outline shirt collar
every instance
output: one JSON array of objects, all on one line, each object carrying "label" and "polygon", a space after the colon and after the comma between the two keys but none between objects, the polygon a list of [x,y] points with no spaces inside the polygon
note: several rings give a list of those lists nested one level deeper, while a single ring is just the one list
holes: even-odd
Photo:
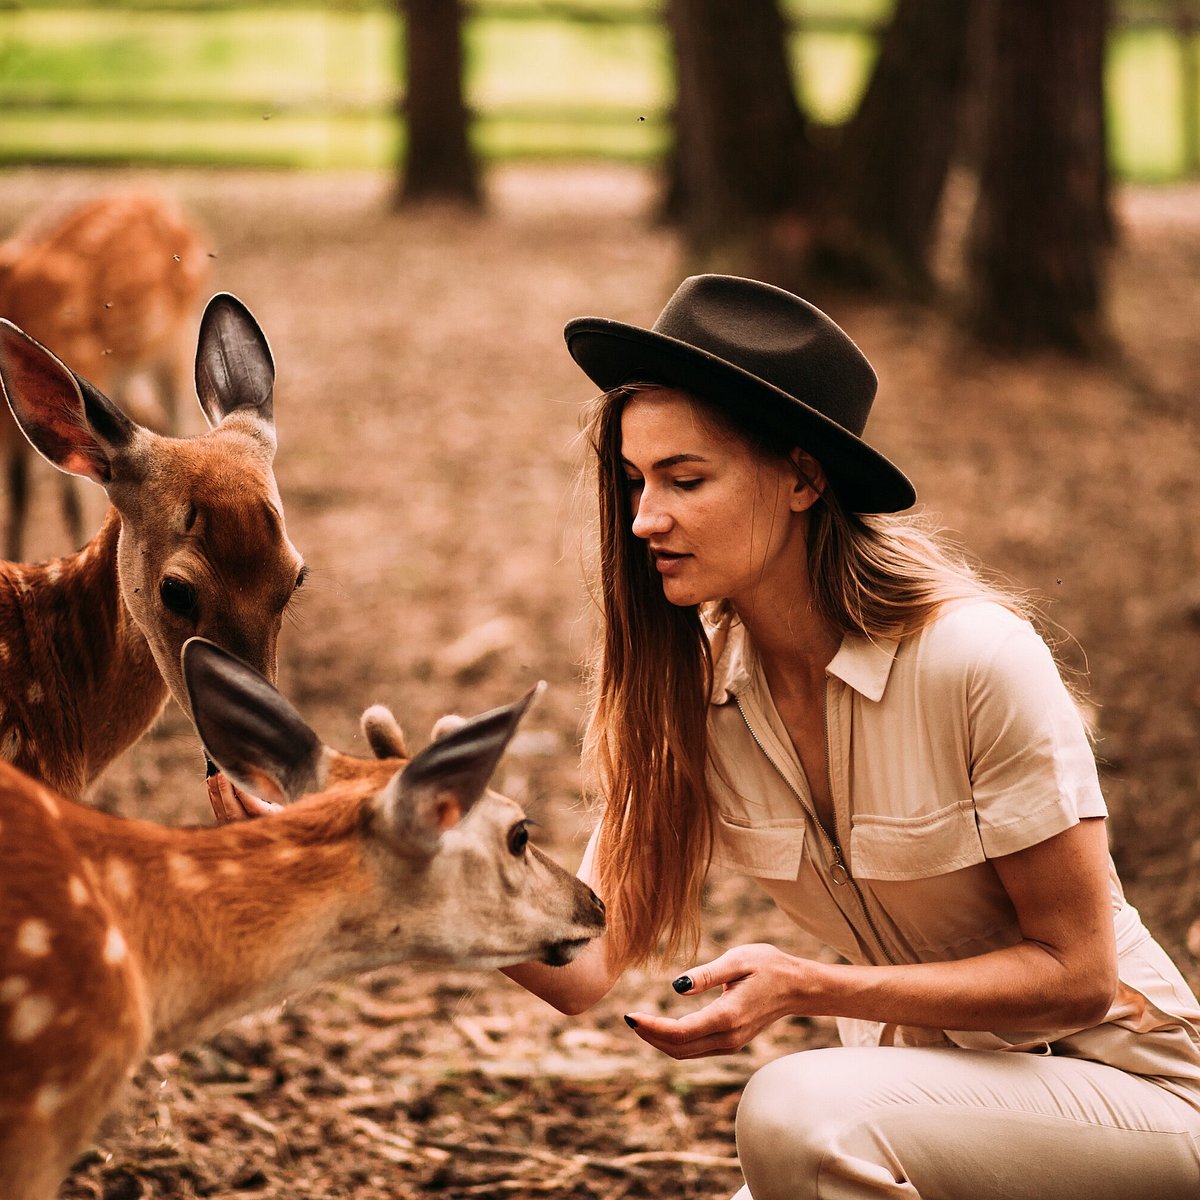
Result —
[{"label": "shirt collar", "polygon": [[[826,670],[871,701],[878,702],[883,696],[899,646],[899,639],[877,636],[873,638],[848,633]],[[759,667],[757,657],[744,626],[733,615],[727,615],[708,630],[714,657],[712,704],[724,704],[740,694]]]}]

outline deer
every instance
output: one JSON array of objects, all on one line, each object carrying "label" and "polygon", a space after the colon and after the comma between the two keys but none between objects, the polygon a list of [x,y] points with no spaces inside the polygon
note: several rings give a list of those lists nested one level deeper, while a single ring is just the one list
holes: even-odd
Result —
[{"label": "deer", "polygon": [[[203,237],[176,203],[153,191],[129,191],[96,196],[48,219],[32,222],[0,246],[0,314],[49,347],[89,381],[128,410],[133,396],[128,385],[141,376],[150,382],[157,404],[153,427],[176,436],[180,431],[180,399],[185,392],[191,333],[211,271],[211,257]],[[3,554],[12,561],[21,559],[28,504],[29,444],[0,406],[0,453],[5,463],[8,512]],[[76,481],[63,477],[61,499],[64,521],[74,549],[84,542],[84,521]]]},{"label": "deer", "polygon": [[218,292],[201,317],[195,368],[197,396],[210,428],[191,438],[169,438],[137,424],[95,387],[13,323],[0,320],[0,383],[14,418],[35,449],[60,470],[102,485],[110,504],[98,533],[77,553],[35,564],[0,562],[0,760],[7,760],[69,799],[80,799],[105,767],[151,727],[171,695],[189,712],[179,653],[188,637],[203,636],[231,650],[274,681],[278,638],[285,610],[302,584],[307,568],[286,532],[283,506],[273,473],[276,435],[273,413],[274,363],[265,337],[250,311],[236,297]]},{"label": "deer", "polygon": [[429,745],[411,757],[391,710],[374,704],[360,722],[374,759],[347,756],[324,745],[287,700],[258,672],[212,643],[196,637],[185,642],[181,657],[196,727],[207,752],[227,778],[282,808],[259,818],[209,827],[170,828],[92,810],[65,799],[11,766],[0,764],[0,1193],[7,1200],[51,1200],[60,1181],[142,1058],[209,1036],[234,1017],[277,1002],[321,980],[411,960],[487,969],[534,960],[561,967],[604,930],[604,905],[591,889],[529,842],[526,816],[518,804],[487,787],[497,763],[542,684],[515,702],[470,718],[442,718]]}]

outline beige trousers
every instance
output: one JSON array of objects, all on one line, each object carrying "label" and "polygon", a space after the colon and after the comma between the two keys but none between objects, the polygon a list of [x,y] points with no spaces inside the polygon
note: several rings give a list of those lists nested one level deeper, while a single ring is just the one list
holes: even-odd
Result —
[{"label": "beige trousers", "polygon": [[1146,1079],[1101,1064],[1061,1057],[937,1048],[845,1047],[799,1052],[766,1065],[748,1083],[737,1116],[737,1148],[747,1186],[735,1200],[991,1200],[1200,1200],[1200,1096],[1192,1103]]}]

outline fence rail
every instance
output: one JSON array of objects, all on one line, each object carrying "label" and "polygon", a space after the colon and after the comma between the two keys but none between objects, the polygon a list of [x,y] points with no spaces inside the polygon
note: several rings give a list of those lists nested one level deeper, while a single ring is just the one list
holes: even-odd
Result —
[{"label": "fence rail", "polygon": [[[296,0],[131,0],[101,7],[61,0],[0,1],[0,162],[111,161],[291,164],[305,166],[391,166],[404,133],[396,115],[402,26],[394,4],[379,0],[345,0],[323,5]],[[669,134],[671,68],[661,2],[649,0],[475,0],[467,5],[467,82],[479,151],[487,157],[599,156],[648,161],[661,154]],[[1170,4],[1126,3],[1112,32],[1107,79],[1114,165],[1125,178],[1167,179],[1200,173],[1200,0]],[[798,86],[814,119],[835,125],[851,111],[874,58],[874,34],[890,10],[890,0],[793,0],[786,4]]]}]

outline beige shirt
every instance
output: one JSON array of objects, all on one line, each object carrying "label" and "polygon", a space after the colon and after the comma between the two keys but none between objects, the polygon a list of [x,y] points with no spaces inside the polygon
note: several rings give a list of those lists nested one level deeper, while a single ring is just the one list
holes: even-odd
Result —
[{"label": "beige shirt", "polygon": [[[900,641],[847,636],[827,669],[825,710],[829,779],[837,828],[825,829],[817,821],[803,768],[772,700],[753,646],[740,623],[730,618],[711,632],[716,665],[710,720],[710,782],[720,813],[714,864],[755,878],[798,925],[853,963],[910,963],[959,959],[1015,944],[1022,939],[1013,907],[990,860],[1036,844],[1088,817],[1106,816],[1093,756],[1082,721],[1045,644],[1028,623],[990,600],[951,605],[927,628]],[[1089,1030],[941,1031],[840,1020],[841,1039],[849,1044],[952,1045],[1074,1054],[1143,1074],[1176,1077],[1194,1102],[1200,1088],[1200,1007],[1183,978],[1126,902],[1110,861],[1110,882],[1122,987],[1105,1022]]]}]

